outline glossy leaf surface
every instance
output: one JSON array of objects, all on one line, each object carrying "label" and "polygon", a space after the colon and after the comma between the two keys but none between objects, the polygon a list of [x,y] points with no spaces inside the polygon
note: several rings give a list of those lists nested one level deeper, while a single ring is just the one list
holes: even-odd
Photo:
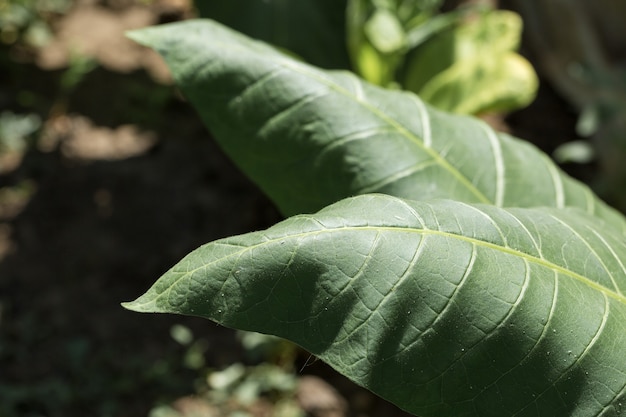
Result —
[{"label": "glossy leaf surface", "polygon": [[144,29],[130,33],[132,38],[156,49],[165,58],[178,84],[227,154],[269,195],[285,215],[316,211],[345,197],[376,192],[417,200],[444,198],[473,203],[486,203],[504,207],[530,207],[534,206],[577,207],[610,221],[626,234],[626,221],[592,194],[588,188],[564,174],[543,154],[530,145],[504,134],[497,133],[481,121],[467,117],[453,116],[432,109],[411,93],[387,90],[373,86],[346,72],[324,71],[289,58],[266,44],[254,41],[211,20],[196,20]]},{"label": "glossy leaf surface", "polygon": [[146,294],[125,307],[138,311],[179,313],[205,317],[227,326],[273,334],[295,341],[358,383],[411,412],[424,417],[459,416],[493,417],[512,416],[617,416],[626,402],[626,245],[622,236],[610,225],[577,209],[507,209],[449,201],[412,202],[384,195],[367,195],[344,200],[313,215],[295,216],[267,230],[216,241],[195,250],[163,276]]}]

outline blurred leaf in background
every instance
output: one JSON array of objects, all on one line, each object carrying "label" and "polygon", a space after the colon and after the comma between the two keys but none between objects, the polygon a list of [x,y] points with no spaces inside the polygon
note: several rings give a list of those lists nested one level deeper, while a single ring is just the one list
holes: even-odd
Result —
[{"label": "blurred leaf in background", "polygon": [[259,2],[247,0],[236,0],[229,2],[215,2],[195,1],[201,16],[211,18],[252,37],[268,42],[287,50],[310,63],[327,68],[350,68],[370,82],[386,87],[407,89],[416,92],[433,105],[447,111],[468,114],[514,110],[526,106],[534,99],[539,83],[531,64],[515,52],[519,46],[522,27],[521,17],[512,12],[492,10],[483,6],[464,6],[445,13],[439,13],[444,0],[301,0],[297,2],[274,0]]},{"label": "blurred leaf in background", "polygon": [[[577,136],[588,139],[595,163],[600,169],[592,182],[593,187],[604,199],[626,212],[626,166],[623,162],[626,157],[626,28],[623,21],[626,16],[626,3],[622,0],[569,0],[566,6],[561,2],[553,2],[538,0],[505,0],[502,5],[520,13],[526,26],[525,37],[526,48],[541,74],[578,114]],[[570,151],[565,143],[566,149],[557,148],[555,155],[559,156]],[[581,159],[579,163],[589,163],[589,159]]]},{"label": "blurred leaf in background", "polygon": [[426,101],[443,110],[465,114],[508,111],[526,106],[534,99],[538,86],[538,79],[530,63],[514,51],[519,48],[522,26],[522,20],[516,13],[492,9],[484,6],[464,6],[447,13],[438,13],[442,2],[433,0],[414,1],[388,0],[350,0],[347,13],[348,44],[355,69],[369,82],[388,87],[398,86],[413,91]]},{"label": "blurred leaf in background", "polygon": [[29,137],[39,129],[41,125],[41,119],[38,115],[33,113],[25,114],[16,114],[9,111],[5,111],[0,114],[0,154],[7,151],[12,151],[21,152],[26,148]]},{"label": "blurred leaf in background", "polygon": [[408,49],[419,46],[423,40],[434,33],[442,27],[441,23],[451,24],[454,19],[453,15],[447,15],[447,21],[443,22],[439,18],[439,24],[432,24],[438,10],[443,2],[439,0],[423,0],[413,1],[391,0],[349,0],[346,14],[347,44],[355,71],[367,80],[375,84],[388,87],[396,84],[396,73],[403,62]]},{"label": "blurred leaf in background", "polygon": [[276,0],[258,1],[254,0],[206,1],[201,0],[194,2],[201,17],[211,18],[245,34],[288,50],[310,63],[326,68],[349,68],[349,62],[344,40],[344,20],[346,0]]},{"label": "blurred leaf in background", "polygon": [[465,114],[475,114],[508,111],[524,107],[534,99],[538,86],[538,79],[531,64],[515,51],[519,48],[523,20],[516,13],[500,10],[474,11],[457,23],[432,37],[427,41],[410,56],[405,76],[405,87],[417,93],[424,100],[443,110]]},{"label": "blurred leaf in background", "polygon": [[[292,367],[295,357],[285,362],[275,355],[280,351],[293,352],[295,345],[281,338],[257,333],[238,331],[245,355],[253,361],[254,365],[245,365],[238,361],[222,369],[206,368],[203,360],[190,367],[203,373],[196,383],[196,393],[192,396],[179,398],[175,402],[158,405],[151,410],[150,417],[194,417],[220,415],[248,417],[259,415],[259,409],[271,410],[273,417],[304,417],[305,413],[299,404],[296,397],[299,378]],[[185,326],[178,324],[171,327],[170,333],[173,339],[189,349],[185,357],[186,367],[191,352],[199,358],[203,358],[204,351],[197,352],[197,346],[207,342],[203,339],[195,339],[190,329]]]},{"label": "blurred leaf in background", "polygon": [[48,22],[49,16],[56,14],[63,14],[73,5],[73,0],[0,0],[0,41],[5,44],[12,44],[22,39],[29,45],[38,47],[43,45],[51,39],[52,35]]}]

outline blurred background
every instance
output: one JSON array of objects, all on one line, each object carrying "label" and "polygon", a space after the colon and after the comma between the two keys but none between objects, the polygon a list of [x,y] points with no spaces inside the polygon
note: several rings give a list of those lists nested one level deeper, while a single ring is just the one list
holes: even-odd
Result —
[{"label": "blurred background", "polygon": [[113,417],[250,416],[406,416],[403,412],[354,385],[296,346],[271,337],[232,331],[197,318],[135,314],[121,309],[120,302],[136,298],[159,276],[191,250],[210,240],[268,227],[281,219],[273,206],[226,158],[173,85],[167,69],[157,55],[123,38],[126,30],[198,17],[211,17],[254,37],[266,40],[313,64],[326,68],[351,69],[374,84],[414,91],[434,106],[453,112],[481,117],[498,129],[530,141],[555,158],[567,172],[585,182],[613,206],[626,210],[626,3],[621,0],[567,0],[451,1],[429,0],[228,0],[0,0],[0,417],[109,416]]}]

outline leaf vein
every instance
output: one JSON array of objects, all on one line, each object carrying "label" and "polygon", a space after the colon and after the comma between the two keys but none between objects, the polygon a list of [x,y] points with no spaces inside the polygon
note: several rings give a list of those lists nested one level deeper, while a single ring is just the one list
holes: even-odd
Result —
[{"label": "leaf vein", "polygon": [[[604,293],[621,303],[626,304],[626,296],[613,291],[594,281],[574,271],[569,270],[563,267],[543,258],[539,258],[513,248],[504,247],[488,242],[444,231],[403,227],[402,228],[390,226],[345,226],[338,228],[325,228],[321,230],[307,231],[277,238],[246,247],[241,250],[204,264],[186,273],[172,282],[168,288],[168,290],[179,284],[182,279],[198,270],[207,268],[216,263],[225,261],[225,259],[237,255],[241,252],[245,252],[266,244],[274,243],[278,240],[292,239],[322,233],[331,233],[339,230],[346,231],[350,230],[355,231],[384,231],[396,233],[415,233],[423,235],[436,235],[449,238],[456,239],[521,258],[538,265],[555,271],[578,281],[597,291]],[[156,295],[154,300],[147,303],[151,303],[155,301],[163,295],[163,293]]]},{"label": "leaf vein", "polygon": [[442,168],[449,172],[467,189],[476,197],[478,201],[485,203],[493,203],[471,182],[467,176],[462,173],[449,162],[441,157],[441,155],[431,148],[425,146],[424,142],[406,127],[366,101],[360,99],[354,94],[339,84],[334,80],[322,76],[316,72],[307,69],[299,65],[295,65],[290,62],[283,63],[295,72],[307,77],[312,78],[321,83],[326,85],[338,93],[353,100],[382,121],[392,127],[404,137],[415,144],[434,159]]},{"label": "leaf vein", "polygon": [[506,181],[504,159],[503,157],[501,144],[498,138],[492,130],[483,121],[480,125],[488,139],[492,150],[495,167],[495,183],[496,187],[494,199],[494,206],[502,207],[504,203],[504,196],[506,188]]}]

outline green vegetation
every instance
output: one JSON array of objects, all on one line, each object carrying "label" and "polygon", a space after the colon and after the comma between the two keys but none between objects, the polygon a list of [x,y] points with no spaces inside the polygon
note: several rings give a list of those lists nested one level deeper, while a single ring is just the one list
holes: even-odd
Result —
[{"label": "green vegetation", "polygon": [[65,13],[70,7],[72,3],[71,0],[0,0],[0,42],[6,44],[12,44],[19,41],[23,41],[32,46],[41,46],[48,42],[52,35],[48,22],[49,17],[52,15]]},{"label": "green vegetation", "polygon": [[[527,143],[494,131],[478,120],[435,110],[476,115],[537,145],[590,187],[613,206],[625,211],[625,137],[623,0],[548,2],[541,0],[479,1],[403,0],[237,0],[192,2],[139,0],[0,0],[0,417],[59,417],[67,415],[177,417],[204,415],[299,417],[320,412],[320,384],[335,401],[335,414],[397,416],[406,414],[345,380],[318,357],[373,390],[420,415],[551,415],[613,416],[622,412],[622,371],[623,218]],[[119,307],[200,243],[243,232],[266,229],[282,219],[271,204],[218,152],[216,141],[273,200],[288,219],[264,231],[213,242],[191,254],[142,298],[151,308],[206,317],[231,327],[251,328],[290,337],[315,355],[282,338],[246,331],[232,331],[196,318],[131,314]],[[196,11],[248,36],[274,45],[281,53],[224,29],[184,26],[175,37],[167,30],[149,41],[170,57],[184,101],[157,56],[122,37],[122,30],[192,17]],[[537,77],[518,51],[522,26],[524,22],[524,51],[542,77],[539,101],[517,113],[535,95]],[[185,31],[192,27],[209,34],[196,44]],[[171,282],[185,264],[198,271]],[[422,404],[441,396],[440,413]],[[217,141],[208,140],[197,114],[201,116]],[[217,33],[224,40],[225,51],[212,42]],[[244,308],[259,322],[243,320]]]},{"label": "green vegetation", "polygon": [[269,229],[209,243],[192,252],[156,282],[148,292],[125,307],[142,312],[165,312],[205,317],[226,326],[272,334],[294,341],[351,379],[410,412],[421,416],[618,415],[626,398],[626,296],[626,218],[600,201],[586,186],[567,176],[540,151],[518,139],[496,132],[477,119],[439,112],[409,92],[387,90],[370,84],[345,71],[325,71],[303,63],[214,22],[205,19],[132,32],[132,38],[161,52],[178,84],[229,156],[269,195],[288,219]]},{"label": "green vegetation", "polygon": [[348,44],[356,72],[372,83],[384,86],[400,86],[419,95],[421,99],[443,110],[466,114],[476,114],[517,109],[528,105],[535,97],[538,81],[531,64],[515,52],[520,42],[522,24],[520,16],[512,12],[480,7],[467,7],[443,14],[436,14],[442,2],[429,0],[412,2],[398,1],[353,0],[348,3],[347,16]]},{"label": "green vegetation", "polygon": [[196,2],[202,16],[216,20],[257,39],[263,40],[286,50],[310,63],[326,68],[349,68],[369,82],[385,87],[406,89],[415,92],[424,100],[441,109],[458,113],[473,114],[513,110],[526,106],[535,97],[538,81],[532,66],[516,52],[520,42],[522,22],[517,14],[484,6],[465,6],[446,13],[440,13],[443,0],[354,0],[344,1],[330,0],[273,1],[253,3],[237,0],[229,2]]}]

